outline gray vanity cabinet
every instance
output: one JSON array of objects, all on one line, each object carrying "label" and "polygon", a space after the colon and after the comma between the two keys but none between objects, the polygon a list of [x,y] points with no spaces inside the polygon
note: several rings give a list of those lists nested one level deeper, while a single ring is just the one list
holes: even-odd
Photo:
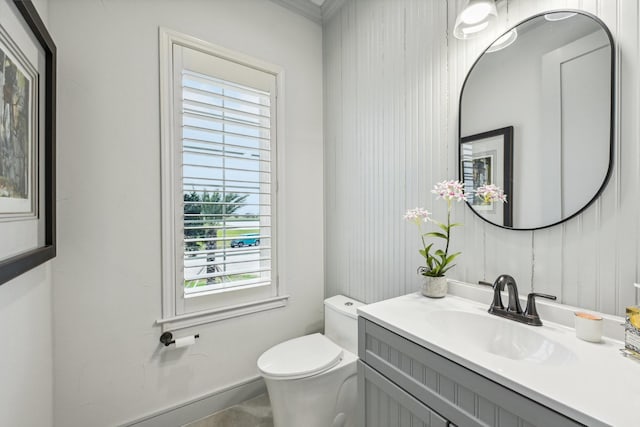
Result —
[{"label": "gray vanity cabinet", "polygon": [[437,354],[369,320],[359,317],[359,355],[358,370],[359,392],[359,417],[361,427],[385,427],[406,426],[443,427],[447,426],[544,427],[566,427],[583,425],[571,419]]}]

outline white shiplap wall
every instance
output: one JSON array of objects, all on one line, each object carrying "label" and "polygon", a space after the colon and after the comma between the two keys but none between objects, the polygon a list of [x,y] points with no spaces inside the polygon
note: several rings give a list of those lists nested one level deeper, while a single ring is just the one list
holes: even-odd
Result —
[{"label": "white shiplap wall", "polygon": [[640,9],[637,0],[498,0],[499,23],[479,39],[461,42],[450,35],[461,0],[349,0],[324,23],[325,79],[325,117],[326,295],[342,293],[369,303],[417,290],[420,281],[414,271],[421,262],[417,231],[401,220],[405,208],[423,206],[443,218],[444,202],[435,200],[429,192],[434,182],[456,177],[458,94],[469,68],[485,47],[503,31],[532,15],[543,11],[565,8],[585,10],[601,18],[614,35],[616,60],[615,147],[613,175],[601,197],[580,216],[558,226],[533,232],[504,230],[479,220],[465,205],[455,206],[455,217],[466,226],[455,230],[453,247],[464,252],[450,277],[473,283],[483,279],[491,281],[504,272],[516,277],[522,294],[533,290],[557,295],[562,303],[620,315],[625,306],[639,301],[631,283],[639,280],[640,250],[640,139],[639,135],[640,91]]}]

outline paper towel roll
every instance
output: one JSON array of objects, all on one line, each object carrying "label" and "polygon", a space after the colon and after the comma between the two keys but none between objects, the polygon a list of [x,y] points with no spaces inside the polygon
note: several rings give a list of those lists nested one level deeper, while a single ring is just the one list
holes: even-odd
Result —
[{"label": "paper towel roll", "polygon": [[188,336],[187,336],[175,339],[175,347],[178,348],[189,346],[194,344],[195,342],[195,337],[192,335]]}]

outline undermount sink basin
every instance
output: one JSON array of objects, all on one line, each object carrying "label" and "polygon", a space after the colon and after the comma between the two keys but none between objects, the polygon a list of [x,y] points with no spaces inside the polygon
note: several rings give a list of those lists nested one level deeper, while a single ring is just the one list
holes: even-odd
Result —
[{"label": "undermount sink basin", "polygon": [[575,360],[576,356],[571,350],[535,331],[535,327],[523,325],[511,320],[495,317],[488,314],[451,310],[440,310],[427,313],[428,325],[448,339],[456,340],[466,346],[480,350],[499,356],[515,360],[520,360],[540,364],[564,364]]}]

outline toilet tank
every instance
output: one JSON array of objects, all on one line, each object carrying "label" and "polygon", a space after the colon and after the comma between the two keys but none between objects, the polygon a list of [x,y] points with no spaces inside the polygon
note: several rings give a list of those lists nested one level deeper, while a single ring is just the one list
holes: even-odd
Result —
[{"label": "toilet tank", "polygon": [[337,295],[324,300],[325,326],[325,335],[343,348],[357,355],[358,351],[357,338],[357,308],[364,305],[362,302],[341,295]]}]

